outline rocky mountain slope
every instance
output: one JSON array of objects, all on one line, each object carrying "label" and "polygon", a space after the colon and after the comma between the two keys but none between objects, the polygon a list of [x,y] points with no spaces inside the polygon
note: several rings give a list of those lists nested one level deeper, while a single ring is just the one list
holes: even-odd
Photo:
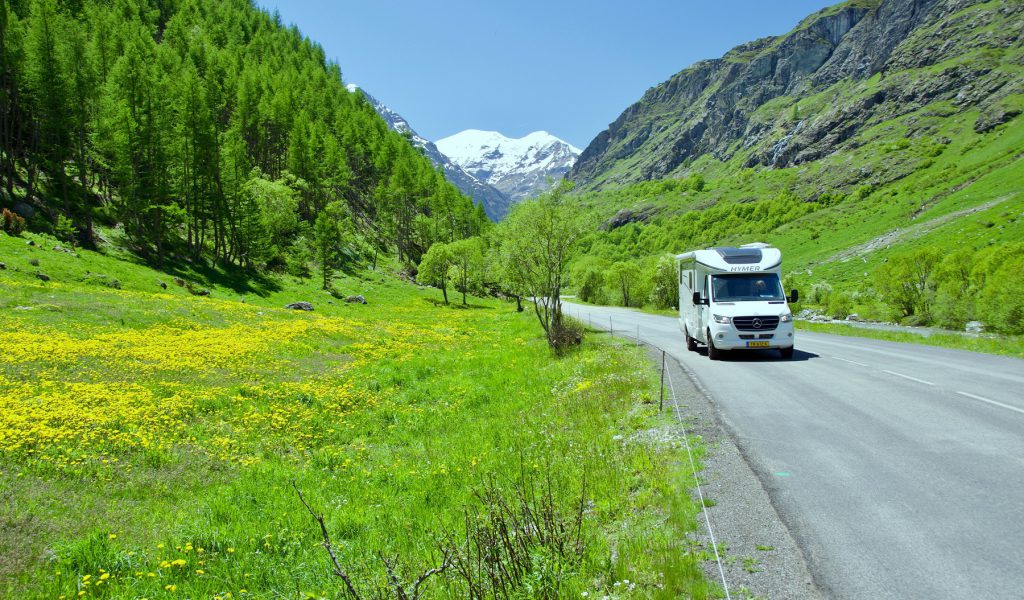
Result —
[{"label": "rocky mountain slope", "polygon": [[578,148],[544,131],[536,131],[518,139],[509,138],[497,132],[470,129],[438,141],[437,147],[468,173],[502,191],[514,202],[542,191],[548,187],[548,179],[559,180],[570,170],[580,152]]},{"label": "rocky mountain slope", "polygon": [[414,146],[420,149],[433,164],[443,169],[447,179],[476,202],[483,205],[486,215],[493,220],[500,220],[507,212],[511,199],[503,192],[471,175],[440,151],[434,143],[420,136],[409,124],[405,118],[364,90],[353,84],[348,84],[348,89],[352,92],[359,90],[391,129],[407,137]]},{"label": "rocky mountain slope", "polygon": [[[787,289],[800,288],[808,302],[838,319],[853,313],[865,318],[960,329],[977,320],[994,332],[1024,334],[1024,292],[1018,276],[1024,230],[1024,2],[964,0],[857,0],[826,9],[807,18],[788,34],[739,46],[717,60],[700,62],[649,91],[586,148],[569,177],[577,183],[579,208],[601,225],[581,239],[581,257],[572,268],[579,281],[606,281],[610,271],[656,274],[666,255],[697,248],[762,241],[783,249]],[[617,299],[616,292],[596,288],[592,298]],[[661,288],[651,274],[641,280],[653,293]],[[665,301],[642,290],[631,297]]]},{"label": "rocky mountain slope", "polygon": [[[1021,111],[1011,99],[1024,91],[1020,54],[1024,29],[1024,3],[1017,1],[943,0],[853,0],[812,14],[786,35],[761,39],[736,47],[721,58],[699,62],[650,90],[589,144],[568,175],[585,189],[683,175],[693,161],[705,156],[718,161],[737,161],[744,167],[785,167],[803,164],[857,147],[871,128],[926,108],[951,114],[977,111],[972,126],[981,133],[1013,118]],[[922,118],[901,133],[912,140],[930,133]]]}]

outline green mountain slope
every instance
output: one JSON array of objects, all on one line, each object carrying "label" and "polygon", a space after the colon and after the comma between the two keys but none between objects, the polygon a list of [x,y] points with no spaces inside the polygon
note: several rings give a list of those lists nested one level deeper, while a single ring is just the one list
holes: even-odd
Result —
[{"label": "green mountain slope", "polygon": [[[812,285],[840,290],[854,307],[880,317],[905,317],[957,326],[974,317],[1015,332],[1023,327],[1020,316],[985,317],[973,303],[945,314],[935,308],[940,284],[933,268],[951,251],[998,253],[1023,239],[1024,120],[1019,116],[1024,106],[1024,2],[911,2],[849,2],[808,17],[791,33],[741,46],[720,59],[695,65],[649,92],[586,149],[572,175],[583,192],[581,199],[604,225],[586,241],[588,253],[607,263],[710,245],[766,240],[783,248],[788,266],[806,292]],[[895,308],[880,283],[892,261],[917,251],[935,254],[920,289],[926,300],[909,315]],[[968,268],[962,282],[961,298],[980,298],[994,282]]]},{"label": "green mountain slope", "polygon": [[119,225],[134,251],[158,265],[166,259],[213,260],[256,268],[304,268],[313,226],[322,213],[347,230],[347,255],[394,248],[400,258],[415,261],[435,241],[449,241],[479,233],[487,218],[400,134],[391,131],[361,95],[346,91],[339,66],[328,62],[320,47],[248,1],[149,0],[99,1],[17,0],[0,4],[0,207],[19,213],[33,230],[55,232],[66,240],[95,245],[94,224]]}]

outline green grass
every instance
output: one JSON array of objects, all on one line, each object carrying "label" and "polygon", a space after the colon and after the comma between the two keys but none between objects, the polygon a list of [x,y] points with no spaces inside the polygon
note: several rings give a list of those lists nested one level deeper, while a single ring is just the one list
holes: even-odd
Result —
[{"label": "green grass", "polygon": [[[694,480],[678,451],[669,414],[657,414],[657,377],[647,358],[629,344],[593,334],[568,357],[553,357],[532,314],[493,300],[473,298],[468,308],[439,306],[440,292],[404,283],[384,273],[363,272],[337,278],[337,289],[366,296],[368,305],[349,305],[332,299],[310,281],[279,277],[248,283],[236,272],[181,270],[177,274],[212,292],[209,297],[193,296],[168,275],[111,254],[54,251],[54,239],[37,235],[0,239],[0,315],[0,500],[0,595],[19,598],[338,597],[342,582],[332,575],[318,527],[299,501],[292,482],[324,516],[341,562],[365,597],[388,585],[381,554],[395,561],[397,577],[406,582],[439,563],[446,533],[463,540],[467,519],[479,523],[488,510],[477,495],[490,489],[514,506],[517,492],[550,491],[552,520],[570,524],[582,505],[581,551],[564,557],[542,543],[535,551],[515,597],[557,592],[557,596],[716,597],[720,592],[701,575],[702,554],[686,545],[698,508],[687,492]],[[426,582],[426,598],[466,597],[465,583],[451,571]],[[285,302],[313,301],[314,313],[283,310]],[[635,586],[628,595],[616,583],[627,579]]]},{"label": "green grass", "polygon": [[1024,358],[1024,336],[969,336],[952,333],[933,333],[926,335],[918,333],[879,330],[838,324],[822,323],[812,323],[804,321],[797,321],[797,329],[830,334],[926,345],[1021,358]]}]

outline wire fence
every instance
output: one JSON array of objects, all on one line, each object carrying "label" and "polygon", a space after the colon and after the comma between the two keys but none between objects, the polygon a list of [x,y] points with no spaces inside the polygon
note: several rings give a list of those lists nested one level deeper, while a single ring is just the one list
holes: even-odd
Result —
[{"label": "wire fence", "polygon": [[[661,352],[659,406],[659,415],[663,410],[666,387],[665,388],[666,373],[668,378],[670,397],[675,416],[682,433],[702,512],[716,561],[726,600],[732,600],[724,570],[723,561],[718,549],[718,545],[705,500],[704,492],[699,478],[687,429],[679,405],[672,374],[666,367],[667,353],[666,349],[651,341],[642,339],[640,324],[636,324],[634,333],[631,328],[620,329],[618,335],[627,338],[633,337],[637,348],[642,344]],[[608,331],[610,335],[616,335],[613,318],[610,314],[608,320]],[[587,312],[588,325],[594,329],[592,313]],[[686,370],[681,363],[680,368]]]}]

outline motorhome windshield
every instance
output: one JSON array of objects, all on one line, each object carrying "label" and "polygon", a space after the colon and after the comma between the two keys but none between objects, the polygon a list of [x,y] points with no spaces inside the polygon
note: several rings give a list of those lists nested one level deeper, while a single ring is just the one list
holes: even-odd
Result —
[{"label": "motorhome windshield", "polygon": [[775,273],[746,274],[731,274],[713,275],[712,282],[713,301],[718,302],[765,301],[784,301],[785,297],[778,277]]}]

